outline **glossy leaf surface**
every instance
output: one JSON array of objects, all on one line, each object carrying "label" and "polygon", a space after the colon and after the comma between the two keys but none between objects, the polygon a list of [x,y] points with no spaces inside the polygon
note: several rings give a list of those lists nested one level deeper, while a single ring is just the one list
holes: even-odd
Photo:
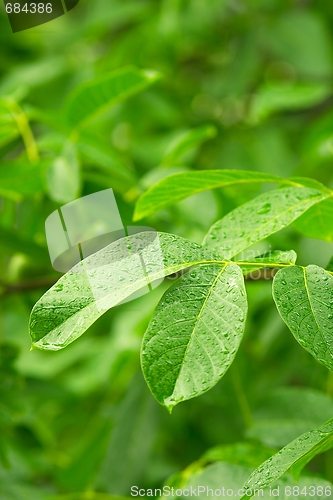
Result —
[{"label": "glossy leaf surface", "polygon": [[147,382],[156,399],[170,410],[181,401],[192,398],[208,390],[217,383],[229,367],[233,360],[242,338],[247,310],[247,301],[241,269],[235,264],[221,266],[202,266],[182,276],[165,294],[157,308],[145,335],[142,346],[142,367]]},{"label": "glossy leaf surface", "polygon": [[333,277],[323,269],[313,264],[305,268],[297,266],[280,270],[275,276],[273,286],[273,296],[279,312],[282,318],[289,328],[298,342],[319,361],[333,371]]}]

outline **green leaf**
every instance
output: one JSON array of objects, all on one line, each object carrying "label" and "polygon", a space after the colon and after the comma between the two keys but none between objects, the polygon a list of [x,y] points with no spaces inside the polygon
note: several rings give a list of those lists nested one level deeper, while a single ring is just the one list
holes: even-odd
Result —
[{"label": "green leaf", "polygon": [[181,134],[168,148],[163,160],[162,160],[161,164],[165,166],[172,166],[183,157],[185,153],[192,149],[196,147],[206,140],[214,138],[217,134],[217,130],[214,126],[208,125],[203,126],[195,128],[186,132]]},{"label": "green leaf", "polygon": [[333,371],[333,277],[323,269],[313,264],[305,268],[298,266],[282,269],[276,274],[273,284],[273,297],[279,312],[282,318],[300,345],[328,368]]},{"label": "green leaf", "polygon": [[[304,467],[314,456],[328,448],[333,446],[333,419],[332,419],[320,427],[304,434],[293,441],[257,468],[250,476],[244,486],[245,490],[252,490],[260,488],[265,488],[271,485],[287,471],[292,468],[299,473],[300,467]],[[242,498],[249,498],[252,496],[246,495]]]},{"label": "green leaf", "polygon": [[324,194],[312,189],[299,187],[288,187],[267,192],[259,196],[229,213],[222,219],[213,225],[206,236],[204,242],[208,247],[216,251],[225,258],[228,259],[236,255],[250,246],[266,238],[270,235],[282,229],[290,224],[311,206],[325,198]]},{"label": "green leaf", "polygon": [[254,122],[260,122],[271,114],[278,111],[301,109],[313,106],[321,102],[330,94],[330,90],[326,84],[310,83],[296,83],[292,85],[288,84],[283,84],[267,85],[261,88],[255,96],[251,105],[250,120]]},{"label": "green leaf", "polygon": [[[54,285],[51,289],[46,292],[33,308],[30,320],[30,333],[34,347],[42,349],[57,350],[66,346],[81,335],[107,310],[126,300],[136,292],[141,291],[148,293],[151,283],[173,273],[205,261],[205,253],[201,246],[176,236],[165,233],[146,232],[130,236],[116,241],[77,264]],[[215,262],[212,258],[207,262]]]},{"label": "green leaf", "polygon": [[152,454],[152,449],[158,429],[158,408],[145,383],[141,373],[137,373],[133,379],[117,413],[112,434],[105,457],[99,473],[97,483],[100,490],[120,495],[128,493],[132,485],[140,484],[145,472],[150,465],[149,459]]},{"label": "green leaf", "polygon": [[[194,491],[201,500],[222,498],[227,496],[237,499],[251,498],[250,492],[246,495],[242,496],[244,492],[243,484],[252,469],[244,466],[223,462],[217,462],[199,470],[196,467],[191,470],[191,466],[185,470],[179,481],[171,485],[175,490],[179,488],[183,490],[184,494],[181,498],[188,496],[195,496]],[[301,477],[297,483],[289,474],[282,477],[272,484],[272,489],[266,490],[255,487],[255,498],[278,498],[281,500],[300,498],[312,498],[319,500],[324,496],[327,498],[332,498],[332,484],[323,479],[314,477]],[[298,494],[293,494],[293,486],[299,486]],[[308,492],[304,497],[304,491]]]},{"label": "green leaf", "polygon": [[160,74],[152,70],[140,70],[133,67],[126,67],[107,75],[79,85],[68,98],[66,109],[68,119],[71,125],[81,127],[87,124],[91,120],[112,106],[121,102],[150,86],[160,78]]},{"label": "green leaf", "polygon": [[146,191],[139,199],[135,209],[134,220],[139,220],[145,217],[174,204],[186,198],[202,191],[213,189],[235,184],[245,183],[289,183],[289,181],[277,176],[253,171],[233,170],[206,170],[202,171],[180,172],[163,179]]},{"label": "green leaf", "polygon": [[329,241],[333,241],[333,199],[332,196],[317,204],[312,207],[305,213],[294,223],[294,227],[302,234],[307,237]]},{"label": "green leaf", "polygon": [[217,446],[207,450],[201,458],[200,462],[207,463],[218,462],[216,461],[226,462],[247,467],[256,467],[269,458],[276,450],[265,447],[258,443],[251,443],[243,441],[245,442],[238,442],[230,444]]},{"label": "green leaf", "polygon": [[102,143],[94,142],[90,140],[85,141],[81,140],[77,145],[78,152],[82,154],[83,160],[93,167],[92,168],[86,167],[85,170],[89,172],[85,176],[85,177],[97,175],[103,179],[105,186],[111,187],[122,193],[126,192],[131,186],[135,184],[135,175],[128,167],[125,162],[120,159],[110,148],[105,147]]},{"label": "green leaf", "polygon": [[234,264],[226,264],[222,266],[201,266],[182,276],[164,295],[156,310],[143,339],[141,356],[143,372],[148,385],[158,402],[167,407],[169,411],[180,402],[197,396],[209,390],[219,381],[232,363],[242,338],[247,310],[247,303],[243,277],[240,268]]},{"label": "green leaf", "polygon": [[80,172],[80,167],[77,156],[76,150],[73,144],[67,143],[61,155],[55,159],[47,169],[46,176],[48,192],[51,199],[59,203],[67,203],[74,200],[78,197],[81,185]]}]

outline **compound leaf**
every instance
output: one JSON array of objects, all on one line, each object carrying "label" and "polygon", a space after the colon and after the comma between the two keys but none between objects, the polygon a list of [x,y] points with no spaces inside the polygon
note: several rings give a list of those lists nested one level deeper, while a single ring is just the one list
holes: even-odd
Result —
[{"label": "compound leaf", "polygon": [[214,224],[210,229],[205,238],[204,244],[215,250],[227,260],[252,245],[287,226],[314,204],[319,202],[329,195],[320,192],[316,190],[303,187],[288,187],[267,192],[230,212],[222,219]]},{"label": "compound leaf", "polygon": [[[30,333],[33,345],[41,349],[57,350],[66,346],[81,335],[107,310],[127,300],[134,294],[148,293],[154,283],[168,275],[205,261],[205,253],[201,246],[176,236],[165,233],[158,233],[147,231],[118,240],[80,262],[67,273],[59,279],[55,285],[43,295],[33,308],[30,319]],[[209,258],[208,261],[215,262]]]},{"label": "compound leaf", "polygon": [[110,107],[123,101],[148,87],[160,78],[160,74],[152,70],[142,70],[132,67],[126,67],[107,75],[79,85],[68,98],[66,111],[69,122],[74,126],[80,126],[84,125],[89,121]]},{"label": "compound leaf", "polygon": [[170,410],[180,402],[197,396],[205,392],[215,385],[225,373],[233,361],[243,334],[247,309],[246,294],[241,269],[236,264],[204,265],[184,275],[166,292],[158,306],[145,334],[142,346],[142,367],[147,383],[156,399]]},{"label": "compound leaf", "polygon": [[273,296],[279,312],[282,318],[289,328],[298,342],[319,361],[332,371],[333,368],[333,277],[323,269],[315,265],[311,265],[305,268],[298,266],[282,269],[276,274],[273,284]]}]

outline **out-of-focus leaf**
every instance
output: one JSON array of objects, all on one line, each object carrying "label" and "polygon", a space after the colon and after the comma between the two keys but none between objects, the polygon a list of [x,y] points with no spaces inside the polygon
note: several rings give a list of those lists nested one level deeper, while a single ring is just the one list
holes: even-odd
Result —
[{"label": "out-of-focus leaf", "polygon": [[210,449],[201,457],[200,462],[207,463],[217,462],[219,461],[239,465],[246,467],[256,467],[269,458],[275,450],[271,448],[267,448],[259,444],[255,444],[243,441],[245,442],[234,443],[226,445],[221,445]]},{"label": "out-of-focus leaf", "polygon": [[[205,253],[201,246],[176,236],[165,233],[144,232],[121,239],[111,244],[82,261],[75,266],[56,283],[36,304],[31,314],[30,323],[30,332],[33,345],[42,349],[58,350],[72,342],[81,335],[107,310],[119,304],[141,289],[148,293],[151,283],[173,273],[205,261]],[[210,256],[207,261],[215,262]]]},{"label": "out-of-focus leaf", "polygon": [[285,11],[270,27],[267,33],[266,43],[273,51],[278,58],[291,64],[302,77],[328,77],[332,74],[333,64],[331,40],[323,19],[317,14],[311,10],[299,9]]},{"label": "out-of-focus leaf", "polygon": [[330,95],[331,90],[326,84],[296,83],[295,84],[273,85],[263,87],[258,90],[252,101],[249,119],[255,123],[263,120],[273,113],[283,111],[287,111],[308,108],[318,104]]},{"label": "out-of-focus leaf", "polygon": [[126,67],[110,74],[82,84],[74,90],[67,100],[66,111],[69,122],[74,126],[82,126],[95,117],[112,106],[119,103],[150,86],[160,78],[160,74],[152,70],[140,70],[133,67]]},{"label": "out-of-focus leaf", "polygon": [[59,203],[67,203],[74,200],[79,194],[81,185],[80,172],[80,167],[75,147],[71,143],[67,143],[61,155],[51,162],[47,170],[46,175],[47,187],[50,198]]},{"label": "out-of-focus leaf", "polygon": [[84,178],[89,180],[90,179],[101,184],[106,187],[110,187],[121,193],[127,192],[135,183],[135,173],[129,169],[125,162],[115,155],[114,152],[107,148],[102,144],[94,143],[86,141],[84,142],[81,140],[77,145],[78,152],[82,155],[83,161],[87,164],[84,168]]},{"label": "out-of-focus leaf", "polygon": [[167,165],[174,166],[177,162],[181,160],[185,153],[194,148],[198,146],[202,143],[209,139],[214,138],[217,134],[217,130],[214,126],[208,125],[196,128],[183,133],[170,144],[161,163],[162,165],[167,166]]},{"label": "out-of-focus leaf", "polygon": [[266,445],[275,448],[281,448],[302,434],[320,425],[324,421],[328,420],[333,415],[333,400],[328,396],[320,392],[305,388],[300,388],[286,387],[274,391],[267,397],[262,402],[258,408],[253,411],[253,422],[251,427],[247,431],[248,437],[257,439]]},{"label": "out-of-focus leaf", "polygon": [[132,381],[125,398],[119,408],[108,449],[97,482],[102,490],[113,494],[124,495],[131,490],[131,485],[142,484],[142,477],[147,467],[156,435],[157,425],[156,405],[147,388],[141,375],[136,375]]},{"label": "out-of-focus leaf", "polygon": [[273,284],[273,297],[279,312],[283,320],[287,325],[300,345],[328,368],[333,371],[333,299],[333,277],[323,269],[313,264],[305,268],[298,266],[282,269],[276,274]]},{"label": "out-of-focus leaf", "polygon": [[[333,446],[333,419],[316,429],[302,435],[293,441],[257,468],[250,476],[244,485],[244,489],[248,492],[255,489],[266,488],[271,485],[284,474],[288,470],[294,470],[295,476],[299,477],[300,470],[315,456]],[[251,495],[246,494],[243,498],[251,498]]]},{"label": "out-of-focus leaf", "polygon": [[315,205],[294,222],[294,227],[305,236],[310,238],[321,239],[327,241],[333,241],[333,198],[329,196],[329,198]]},{"label": "out-of-focus leaf", "polygon": [[312,189],[297,187],[291,187],[270,191],[259,196],[229,213],[224,218],[217,222],[211,227],[204,240],[204,244],[227,259],[232,257],[254,244],[289,225],[311,206],[323,200],[327,196],[318,191]]},{"label": "out-of-focus leaf", "polygon": [[157,400],[171,412],[173,407],[180,402],[197,396],[211,389],[223,376],[233,361],[242,338],[247,311],[247,303],[243,277],[240,268],[234,264],[220,266],[202,266],[182,276],[165,294],[156,309],[143,340],[141,357],[144,376],[150,389]]}]

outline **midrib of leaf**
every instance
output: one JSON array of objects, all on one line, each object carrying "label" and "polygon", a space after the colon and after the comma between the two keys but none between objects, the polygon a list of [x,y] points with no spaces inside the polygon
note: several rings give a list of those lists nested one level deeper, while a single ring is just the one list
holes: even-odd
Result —
[{"label": "midrib of leaf", "polygon": [[[324,342],[327,346],[328,342],[327,339],[324,334],[320,325],[318,324],[315,312],[312,303],[308,286],[306,274],[306,268],[302,266],[303,273],[304,277],[304,282],[307,295],[310,306],[311,312],[313,316],[315,322],[317,326],[318,331]],[[329,274],[333,274],[333,273],[330,272]]]},{"label": "midrib of leaf", "polygon": [[224,263],[223,267],[221,269],[218,273],[211,286],[207,294],[199,312],[197,316],[186,348],[183,357],[181,365],[180,364],[179,375],[180,375],[183,367],[188,350],[192,341],[193,337],[196,337],[198,341],[201,345],[203,349],[206,353],[211,362],[212,368],[215,374],[215,367],[209,355],[199,339],[198,338],[195,333],[195,331],[200,320],[207,303],[216,284],[220,277],[227,267],[228,263]]}]

